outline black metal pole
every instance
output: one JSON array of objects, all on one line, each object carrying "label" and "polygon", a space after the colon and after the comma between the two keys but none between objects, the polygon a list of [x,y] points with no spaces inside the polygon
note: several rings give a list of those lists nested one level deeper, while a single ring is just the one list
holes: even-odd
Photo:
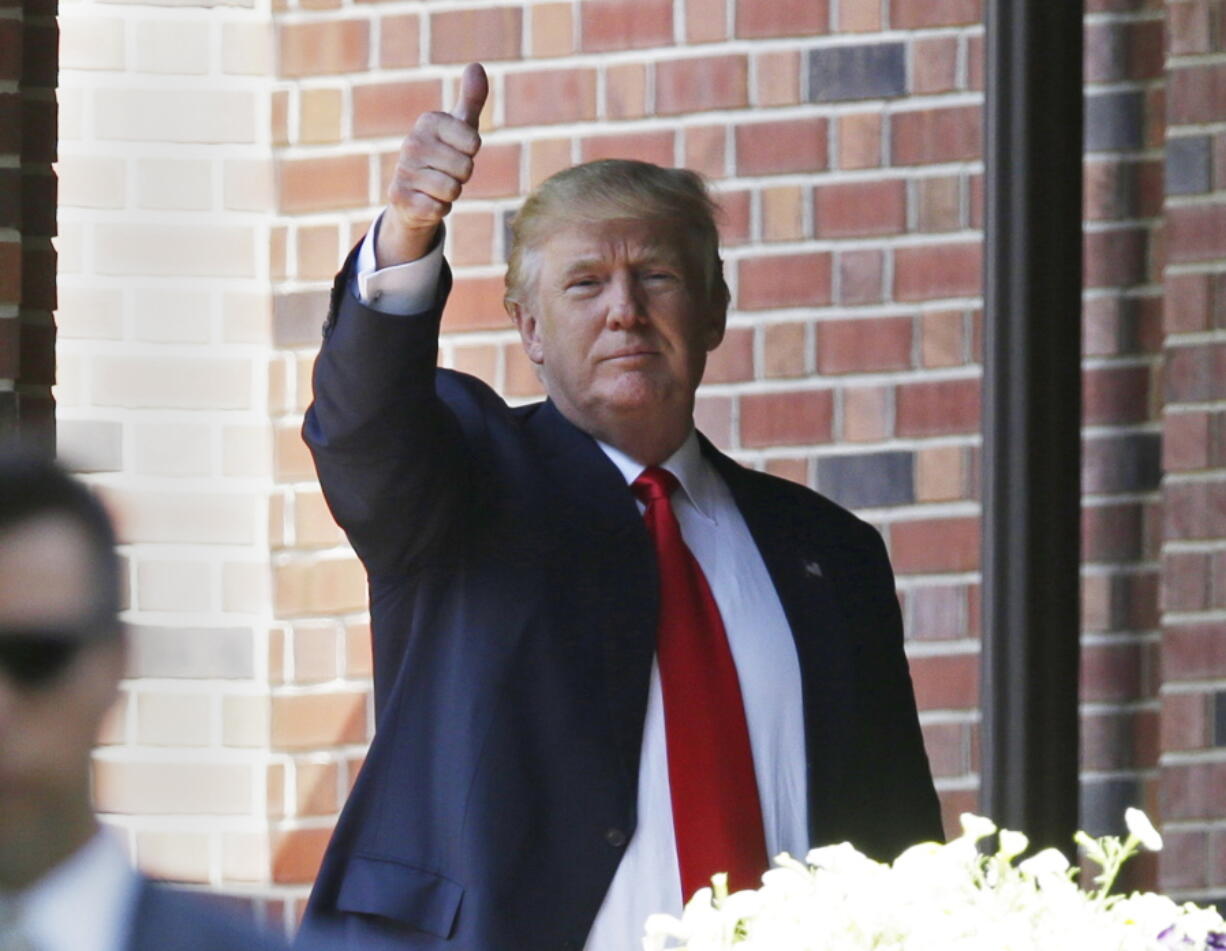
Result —
[{"label": "black metal pole", "polygon": [[1083,0],[987,0],[985,339],[984,359],[982,737],[981,808],[1001,826],[1026,832],[1036,847],[1054,846],[1068,852],[1078,820],[1078,741],[1081,322],[1082,255]]}]

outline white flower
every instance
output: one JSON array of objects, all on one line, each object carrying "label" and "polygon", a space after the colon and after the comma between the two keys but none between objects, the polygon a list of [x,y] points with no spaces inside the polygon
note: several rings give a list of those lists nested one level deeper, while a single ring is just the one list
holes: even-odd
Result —
[{"label": "white flower", "polygon": [[1160,851],[1163,846],[1163,840],[1144,812],[1136,808],[1130,807],[1125,810],[1125,823],[1130,833],[1146,848],[1152,851]]}]

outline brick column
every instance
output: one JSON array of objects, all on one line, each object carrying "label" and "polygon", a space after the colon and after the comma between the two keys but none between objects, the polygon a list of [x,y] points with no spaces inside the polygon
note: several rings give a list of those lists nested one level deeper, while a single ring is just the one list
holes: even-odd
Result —
[{"label": "brick column", "polygon": [[56,155],[55,114],[57,43],[54,0],[0,3],[0,440],[9,437],[48,453],[54,446],[54,418],[50,389],[54,376],[54,331],[50,314],[55,305],[55,252],[50,241],[55,233],[55,178],[50,167]]},{"label": "brick column", "polygon": [[1164,487],[1162,662],[1162,814],[1168,846],[1160,863],[1163,887],[1198,900],[1226,902],[1226,132],[1226,7],[1220,2],[1178,0],[1167,7],[1168,50],[1166,163],[1165,244]]}]

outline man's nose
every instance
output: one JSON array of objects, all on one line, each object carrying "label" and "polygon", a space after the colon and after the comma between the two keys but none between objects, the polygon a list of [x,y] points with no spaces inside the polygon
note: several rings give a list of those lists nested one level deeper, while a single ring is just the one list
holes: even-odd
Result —
[{"label": "man's nose", "polygon": [[647,315],[643,291],[638,281],[631,274],[617,274],[609,283],[606,293],[608,297],[607,322],[610,327],[621,329],[631,327],[643,321]]}]

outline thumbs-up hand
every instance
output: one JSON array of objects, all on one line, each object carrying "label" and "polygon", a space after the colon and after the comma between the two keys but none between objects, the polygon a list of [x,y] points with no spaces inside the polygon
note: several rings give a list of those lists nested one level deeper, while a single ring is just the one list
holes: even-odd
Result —
[{"label": "thumbs-up hand", "polygon": [[465,68],[461,78],[458,102],[450,113],[428,112],[419,117],[402,145],[396,169],[388,189],[388,207],[383,216],[376,245],[377,266],[381,268],[416,260],[429,250],[441,221],[447,215],[473,173],[475,157],[480,148],[481,140],[477,130],[481,111],[488,95],[488,82],[483,66],[473,62]]}]

